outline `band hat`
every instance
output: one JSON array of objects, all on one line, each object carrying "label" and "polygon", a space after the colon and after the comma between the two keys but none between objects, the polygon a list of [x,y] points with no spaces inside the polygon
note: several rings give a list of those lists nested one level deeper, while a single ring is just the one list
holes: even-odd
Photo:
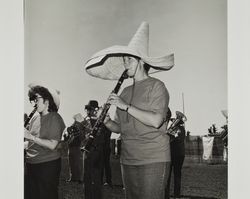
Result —
[{"label": "band hat", "polygon": [[35,86],[40,86],[45,88],[48,89],[48,90],[52,97],[54,102],[57,107],[57,109],[59,109],[60,103],[60,99],[59,97],[60,91],[56,90],[57,89],[48,88],[48,86],[44,86],[43,84],[37,83],[31,83],[27,86],[30,88],[37,87]]},{"label": "band hat", "polygon": [[116,45],[102,50],[93,55],[85,64],[85,69],[88,74],[92,76],[100,78],[105,79],[115,80],[119,78],[125,69],[124,66],[123,55],[130,55],[138,57],[144,62],[150,65],[150,69],[149,74],[155,73],[159,70],[170,70],[174,65],[174,54],[167,55],[158,57],[148,57],[149,35],[149,24],[146,22],[142,22],[142,23],[129,43],[128,46],[124,46]]},{"label": "band hat", "polygon": [[85,104],[85,109],[89,109],[87,110],[92,109],[98,109],[99,108],[98,103],[96,100],[90,100],[88,104],[86,106]]}]

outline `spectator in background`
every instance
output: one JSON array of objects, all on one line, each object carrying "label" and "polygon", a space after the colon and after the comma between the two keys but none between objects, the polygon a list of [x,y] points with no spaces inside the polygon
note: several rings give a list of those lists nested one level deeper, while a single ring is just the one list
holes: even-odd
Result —
[{"label": "spectator in background", "polygon": [[[181,172],[185,156],[185,131],[184,122],[181,121],[177,127],[176,131],[177,131],[178,136],[175,138],[171,139],[170,145],[171,151],[171,165],[170,174],[167,182],[166,193],[166,199],[169,199],[170,195],[170,194],[171,174],[173,169],[174,177],[174,197],[177,198],[181,197]],[[167,115],[167,119],[169,120],[169,119],[173,122],[174,119],[170,119],[172,114],[171,113],[170,108]]]}]

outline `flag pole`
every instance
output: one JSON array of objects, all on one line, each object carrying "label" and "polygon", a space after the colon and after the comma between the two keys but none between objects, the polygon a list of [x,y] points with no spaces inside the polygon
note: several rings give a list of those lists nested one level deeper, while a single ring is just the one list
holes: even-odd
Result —
[{"label": "flag pole", "polygon": [[182,91],[182,103],[183,113],[185,116],[185,112],[184,101],[184,93]]},{"label": "flag pole", "polygon": [[[184,98],[184,93],[182,91],[182,106],[183,110],[182,110],[184,115],[185,115],[185,111]],[[185,121],[184,124],[184,129],[186,126],[185,125]]]}]

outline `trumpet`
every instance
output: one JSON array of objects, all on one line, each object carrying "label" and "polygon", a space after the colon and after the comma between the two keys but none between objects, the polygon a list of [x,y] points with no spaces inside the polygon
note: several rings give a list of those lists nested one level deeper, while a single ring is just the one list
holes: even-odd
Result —
[{"label": "trumpet", "polygon": [[166,133],[172,137],[176,138],[176,136],[177,138],[179,134],[178,133],[178,126],[184,124],[184,122],[188,121],[187,120],[186,116],[181,112],[180,111],[176,111],[176,117],[172,123],[171,124],[169,128],[167,129]]}]

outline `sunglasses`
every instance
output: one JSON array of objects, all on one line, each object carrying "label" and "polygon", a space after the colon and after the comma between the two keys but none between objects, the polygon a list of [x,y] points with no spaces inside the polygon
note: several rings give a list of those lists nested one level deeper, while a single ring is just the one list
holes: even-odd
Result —
[{"label": "sunglasses", "polygon": [[29,101],[31,102],[29,103],[37,103],[39,98],[44,98],[42,97],[38,96],[33,99]]}]

